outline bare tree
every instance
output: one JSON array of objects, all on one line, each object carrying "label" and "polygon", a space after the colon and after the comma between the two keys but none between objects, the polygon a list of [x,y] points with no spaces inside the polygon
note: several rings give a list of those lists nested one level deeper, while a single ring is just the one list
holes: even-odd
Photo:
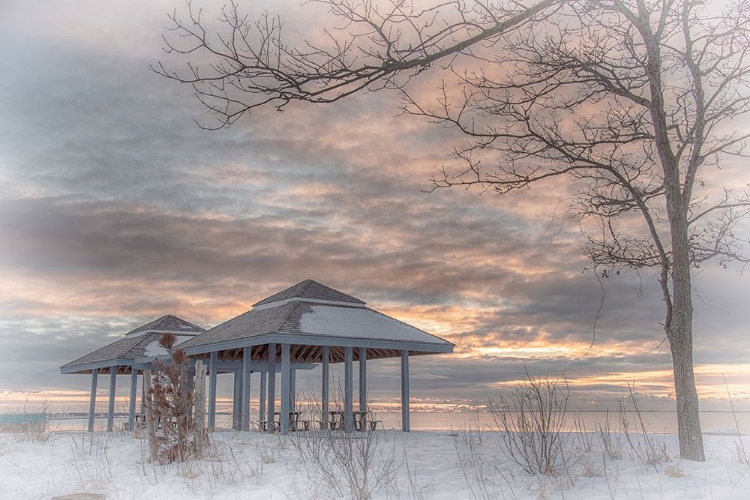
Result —
[{"label": "bare tree", "polygon": [[[282,42],[281,21],[267,16],[252,22],[233,3],[221,12],[219,34],[209,33],[199,11],[188,2],[186,22],[173,13],[165,44],[168,53],[192,59],[185,70],[174,73],[161,64],[151,69],[179,82],[192,84],[199,100],[219,119],[205,128],[227,127],[256,107],[270,105],[282,110],[291,100],[326,104],[358,93],[390,89],[401,93],[404,111],[459,130],[467,139],[451,152],[460,167],[455,173],[444,168],[432,181],[432,189],[475,186],[505,194],[543,181],[565,178],[580,186],[573,211],[586,238],[585,253],[604,277],[626,270],[655,269],[665,304],[664,330],[672,353],[681,457],[704,461],[693,365],[692,272],[708,260],[749,262],[740,253],[745,242],[732,230],[750,207],[748,192],[731,188],[711,189],[704,174],[715,175],[721,161],[731,155],[744,156],[748,132],[735,126],[750,111],[749,52],[750,0],[733,0],[716,5],[698,0],[454,0],[420,10],[403,0],[388,1],[318,0],[339,20],[338,31],[326,28],[327,46],[310,42],[296,49]],[[445,75],[436,103],[418,101],[413,81],[430,68]]]}]

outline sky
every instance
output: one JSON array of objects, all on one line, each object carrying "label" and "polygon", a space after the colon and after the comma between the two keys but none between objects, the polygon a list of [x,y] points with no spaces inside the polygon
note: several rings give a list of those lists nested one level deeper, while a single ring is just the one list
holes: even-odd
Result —
[{"label": "sky", "polygon": [[[229,129],[204,131],[194,124],[208,117],[189,89],[154,74],[147,66],[168,59],[161,40],[168,13],[185,7],[179,1],[7,0],[0,2],[0,321],[0,404],[17,404],[25,398],[78,408],[88,395],[89,376],[59,375],[59,367],[164,314],[173,314],[208,328],[249,310],[254,302],[308,277],[366,301],[368,306],[456,343],[455,355],[414,358],[410,391],[416,404],[443,409],[481,403],[511,386],[525,375],[566,377],[578,403],[614,407],[630,383],[652,404],[672,406],[671,360],[660,323],[664,318],[663,303],[652,271],[604,279],[604,302],[591,343],[603,289],[582,253],[580,229],[562,216],[573,199],[571,185],[551,182],[506,196],[457,189],[424,193],[453,146],[462,140],[455,131],[399,114],[398,96],[386,93],[366,94],[326,106],[290,105],[283,113],[261,108]],[[723,403],[728,387],[736,401],[750,401],[750,343],[746,342],[750,313],[750,279],[737,268],[711,263],[694,280],[696,378],[705,409]],[[319,36],[318,10],[291,2],[253,2],[250,14],[280,14],[292,33]],[[382,404],[398,400],[398,365],[393,361],[368,364],[371,397]],[[728,187],[747,185],[747,174],[729,165],[720,175]],[[297,383],[316,385],[317,372]],[[216,5],[205,1],[206,11],[216,13]]]}]

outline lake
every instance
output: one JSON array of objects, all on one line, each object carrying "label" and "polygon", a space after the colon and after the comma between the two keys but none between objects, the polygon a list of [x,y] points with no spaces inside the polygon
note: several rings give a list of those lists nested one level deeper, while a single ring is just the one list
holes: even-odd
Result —
[{"label": "lake", "polygon": [[[471,428],[489,429],[493,427],[494,423],[492,415],[484,410],[477,412],[415,412],[410,415],[411,429],[415,431],[456,431]],[[737,425],[742,434],[750,434],[750,412],[705,411],[700,413],[702,429],[705,434],[717,433],[722,434],[737,433]],[[578,430],[576,420],[589,432],[596,431],[600,425],[604,425],[609,415],[611,431],[621,431],[620,413],[616,412],[593,411],[573,412],[569,411],[566,416],[565,429],[571,431]],[[676,412],[668,411],[642,411],[640,415],[647,430],[652,433],[664,433],[673,434],[677,432],[677,421]],[[50,429],[65,431],[85,430],[87,418],[80,414],[48,419]],[[382,421],[382,429],[401,429],[401,414],[397,412],[379,412],[376,417]],[[638,432],[638,415],[633,411],[624,413],[630,431]],[[216,416],[217,427],[231,428],[231,413],[220,413]],[[96,429],[103,429],[106,425],[106,414],[98,414],[96,420]],[[127,415],[119,413],[115,418],[115,428],[122,428],[123,423],[127,421]]]}]

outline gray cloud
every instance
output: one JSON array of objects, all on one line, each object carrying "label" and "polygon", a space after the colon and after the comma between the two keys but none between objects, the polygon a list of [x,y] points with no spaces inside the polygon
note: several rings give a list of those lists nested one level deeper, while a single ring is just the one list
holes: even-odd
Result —
[{"label": "gray cloud", "polygon": [[[570,186],[534,189],[505,198],[462,191],[421,192],[457,138],[454,132],[407,117],[397,117],[394,97],[378,93],[324,107],[292,106],[284,113],[261,109],[229,130],[202,132],[191,120],[205,116],[186,88],[172,85],[145,69],[159,56],[159,27],[165,18],[151,15],[171,9],[144,3],[113,8],[96,28],[94,9],[86,17],[60,6],[39,21],[69,25],[26,33],[22,27],[7,28],[0,37],[6,49],[0,56],[6,75],[0,83],[0,319],[1,359],[14,369],[0,390],[86,389],[84,378],[57,375],[57,367],[164,313],[174,313],[209,327],[247,310],[254,301],[309,276],[361,298],[374,307],[428,328],[435,321],[467,357],[415,360],[413,371],[417,397],[482,400],[502,382],[520,378],[524,369],[588,380],[596,374],[641,372],[669,368],[669,355],[658,322],[663,320],[663,306],[653,277],[630,275],[604,280],[606,294],[593,349],[587,351],[602,292],[581,254],[579,229],[559,218],[570,200]],[[750,315],[746,302],[750,285],[735,272],[709,267],[696,279],[696,291],[705,303],[696,301],[696,362],[736,369],[750,354],[743,340]],[[481,348],[526,345],[575,347],[558,354],[482,354]],[[380,398],[393,390],[397,366],[383,361],[371,376]],[[617,392],[616,382],[583,382],[578,390]],[[11,18],[32,12],[21,2],[15,2]]]}]

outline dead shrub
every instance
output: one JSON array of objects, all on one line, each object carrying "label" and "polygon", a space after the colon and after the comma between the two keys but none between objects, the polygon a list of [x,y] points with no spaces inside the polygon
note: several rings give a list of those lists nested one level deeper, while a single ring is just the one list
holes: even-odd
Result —
[{"label": "dead shrub", "polygon": [[[146,399],[146,406],[150,413],[149,438],[157,460],[161,463],[182,462],[200,450],[196,449],[196,440],[200,445],[202,435],[197,438],[196,433],[202,433],[204,429],[196,429],[193,419],[189,415],[189,411],[194,401],[193,391],[189,390],[189,359],[184,350],[174,348],[177,336],[166,332],[159,340],[159,345],[168,350],[170,354],[170,360],[165,363],[158,359],[155,363],[155,372]],[[160,430],[155,423],[160,423]]]},{"label": "dead shrub", "polygon": [[489,400],[489,410],[493,417],[496,428],[500,433],[500,444],[507,457],[518,465],[527,473],[533,475],[540,474],[548,476],[565,467],[564,451],[568,434],[564,429],[569,391],[566,378],[556,379],[545,377],[535,378],[526,373],[525,379],[514,389],[497,400]]}]

